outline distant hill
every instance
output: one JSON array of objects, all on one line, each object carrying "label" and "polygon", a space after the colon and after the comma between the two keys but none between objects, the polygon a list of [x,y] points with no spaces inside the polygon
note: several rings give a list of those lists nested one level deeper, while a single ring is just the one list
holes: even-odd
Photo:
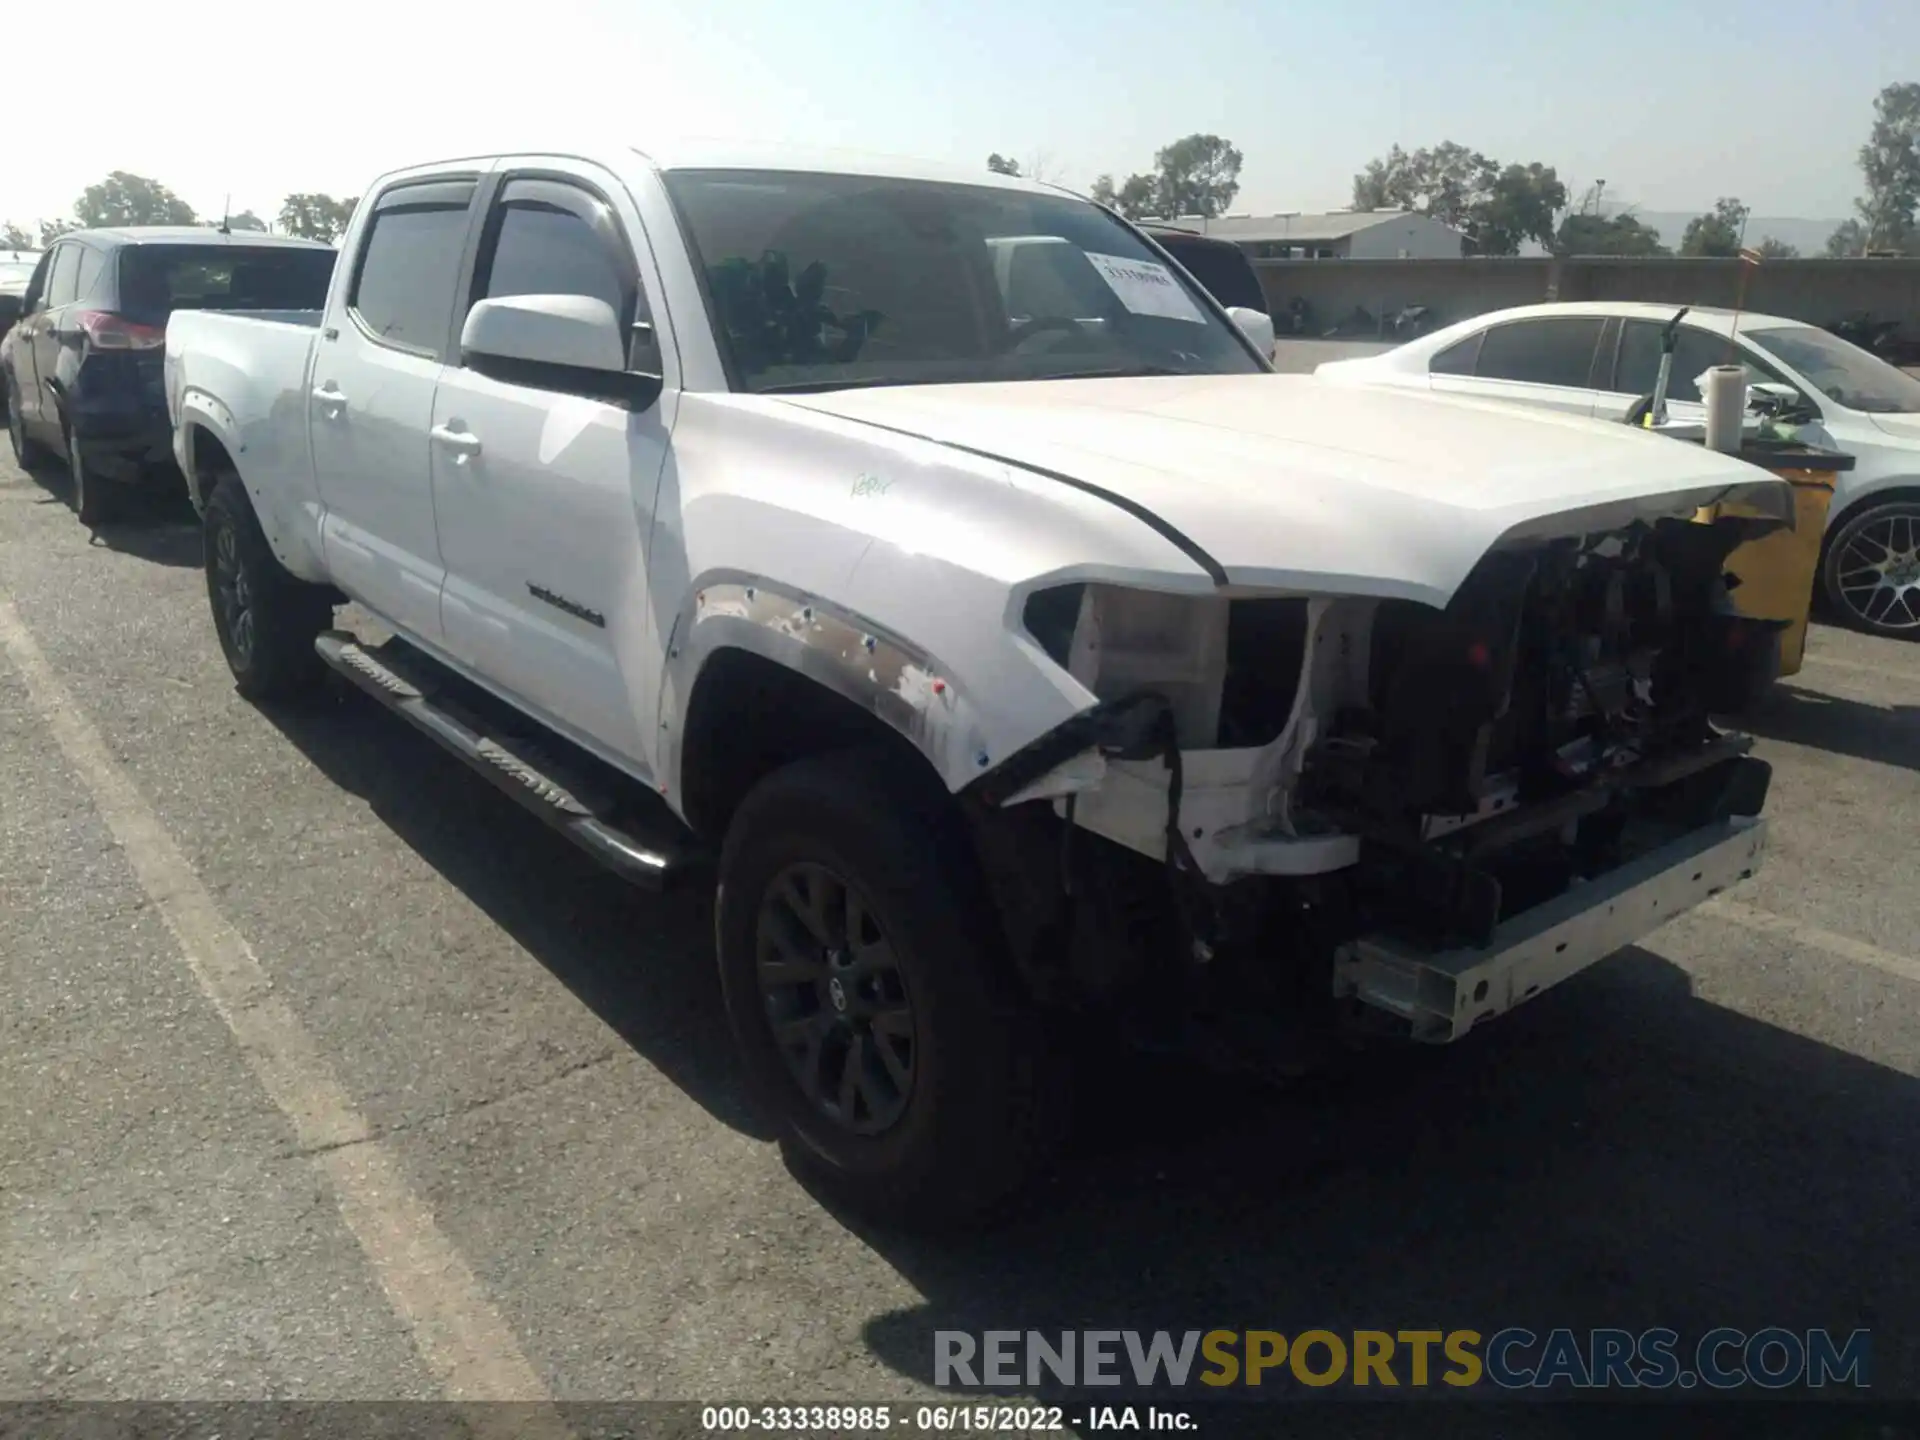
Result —
[{"label": "distant hill", "polygon": [[[1747,242],[1754,245],[1769,237],[1796,247],[1806,258],[1824,257],[1827,239],[1842,221],[1755,216],[1749,218],[1746,229]],[[1659,232],[1661,243],[1676,251],[1687,226],[1695,213],[1634,210],[1635,218]],[[1523,244],[1519,254],[1537,256],[1547,252],[1529,240]],[[1619,206],[1603,205],[1603,213],[1610,215],[1618,213]]]},{"label": "distant hill", "polygon": [[[1842,221],[1835,219],[1815,219],[1756,216],[1749,217],[1745,231],[1747,243],[1756,244],[1769,237],[1795,247],[1804,255],[1814,257],[1824,255],[1827,239]],[[1662,243],[1676,249],[1693,214],[1682,212],[1634,211],[1637,219],[1660,232]]]}]

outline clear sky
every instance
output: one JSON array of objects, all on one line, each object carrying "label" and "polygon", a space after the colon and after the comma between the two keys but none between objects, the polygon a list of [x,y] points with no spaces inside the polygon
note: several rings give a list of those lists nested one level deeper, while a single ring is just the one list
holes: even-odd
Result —
[{"label": "clear sky", "polygon": [[269,218],[289,190],[355,194],[382,169],[475,150],[533,147],[588,130],[627,142],[665,133],[768,138],[983,164],[988,151],[1045,158],[1047,177],[1083,188],[1095,173],[1147,169],[1158,146],[1196,129],[1226,135],[1247,157],[1236,211],[1310,210],[1348,203],[1352,172],[1396,142],[1411,148],[1452,138],[1503,161],[1545,161],[1574,189],[1604,178],[1608,194],[1652,210],[1697,210],[1735,194],[1764,216],[1844,217],[1860,185],[1855,159],[1881,85],[1920,78],[1920,0],[1318,0],[1194,0],[1148,5],[1115,0],[565,0],[202,0],[186,6],[94,0],[74,69],[41,93],[32,68],[12,67],[13,140],[0,167],[0,218],[65,215],[82,187],[115,168],[157,177],[204,213],[218,214],[224,196]]}]

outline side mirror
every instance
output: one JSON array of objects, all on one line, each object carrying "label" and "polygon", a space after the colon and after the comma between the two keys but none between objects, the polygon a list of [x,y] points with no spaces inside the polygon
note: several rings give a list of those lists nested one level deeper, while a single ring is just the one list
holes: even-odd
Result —
[{"label": "side mirror", "polygon": [[501,380],[543,388],[621,400],[644,407],[659,397],[661,377],[629,371],[625,337],[613,308],[604,301],[586,296],[545,294],[482,300],[472,307],[461,330],[462,363]]},{"label": "side mirror", "polygon": [[1264,357],[1271,359],[1275,349],[1275,331],[1272,319],[1268,313],[1243,306],[1234,306],[1227,309],[1228,316]]},{"label": "side mirror", "polygon": [[1779,382],[1757,381],[1749,385],[1748,408],[1776,413],[1810,407],[1809,401],[1793,386]]}]

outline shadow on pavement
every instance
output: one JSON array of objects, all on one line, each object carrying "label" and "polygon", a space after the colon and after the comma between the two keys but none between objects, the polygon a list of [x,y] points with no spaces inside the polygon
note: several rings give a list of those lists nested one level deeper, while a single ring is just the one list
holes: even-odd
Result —
[{"label": "shadow on pavement", "polygon": [[[118,496],[115,517],[89,534],[89,543],[156,564],[184,568],[199,568],[203,560],[198,518],[187,495],[184,483],[175,472],[170,479],[123,489]],[[71,507],[71,492],[68,474],[58,461],[42,461],[24,472],[45,492],[46,503]]]},{"label": "shadow on pavement", "polygon": [[[1188,1329],[1443,1329],[1673,1327],[1690,1343],[1715,1325],[1873,1330],[1873,1399],[1920,1394],[1920,1247],[1911,1243],[1920,1165],[1920,1084],[1910,1077],[1694,998],[1684,971],[1634,947],[1453,1050],[1375,1081],[1323,1081],[1276,1096],[1145,1065],[1108,1087],[1069,1171],[1012,1226],[956,1243],[862,1232],[926,1298],[922,1305],[869,1322],[870,1348],[899,1372],[932,1383],[935,1330]],[[1266,1417],[1292,1434],[1321,1406],[1291,1405]]]},{"label": "shadow on pavement", "polygon": [[738,1081],[713,958],[710,911],[696,895],[647,895],[600,870],[589,858],[413,729],[355,693],[342,693],[310,711],[263,710],[275,726],[335,783],[364,799],[379,819],[531,954],[632,1048],[724,1124],[758,1138],[767,1138]]},{"label": "shadow on pavement", "polygon": [[1905,705],[1884,706],[1846,699],[1783,681],[1760,708],[1737,719],[1738,728],[1761,737],[1920,771],[1920,707]]},{"label": "shadow on pavement", "polygon": [[[1001,1227],[974,1235],[919,1238],[840,1218],[926,1298],[866,1323],[865,1343],[898,1373],[932,1382],[935,1330],[1442,1329],[1673,1327],[1687,1344],[1714,1327],[1872,1330],[1874,1399],[1920,1395],[1920,1247],[1912,1243],[1920,1182],[1920,1081],[1694,997],[1686,972],[1650,951],[1632,947],[1459,1046],[1278,1091],[1143,1057],[1088,1078],[1080,1128],[1058,1174]],[[286,737],[473,901],[644,1057],[724,1124],[765,1139],[745,1102],[720,1004],[704,907],[691,898],[647,896],[620,883],[429,742],[358,696],[347,695],[321,713],[271,715]],[[1336,1404],[1249,1408],[1246,1431],[1208,1416],[1207,1433],[1483,1433],[1484,1405],[1406,1409]],[[1499,1434],[1619,1434],[1618,1411],[1500,1406]],[[1769,1434],[1838,1433],[1832,1412],[1805,1412]],[[1634,1424],[1643,1433],[1723,1434],[1696,1412],[1676,1431]]]}]

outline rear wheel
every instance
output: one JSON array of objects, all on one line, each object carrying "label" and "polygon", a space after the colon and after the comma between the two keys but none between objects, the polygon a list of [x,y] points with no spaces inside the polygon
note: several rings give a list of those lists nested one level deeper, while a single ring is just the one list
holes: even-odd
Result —
[{"label": "rear wheel", "polygon": [[21,408],[21,400],[15,379],[9,375],[6,384],[6,396],[10,442],[16,461],[22,469],[31,469],[44,462],[46,456],[45,447],[28,437]]},{"label": "rear wheel", "polygon": [[278,562],[265,538],[239,477],[228,473],[219,478],[208,499],[203,520],[205,571],[216,633],[240,693],[251,700],[295,699],[317,692],[329,672],[313,647],[316,637],[333,623],[332,592],[297,579]]},{"label": "rear wheel", "polygon": [[885,751],[857,751],[797,761],[766,778],[741,803],[723,844],[716,915],[718,952],[728,1013],[754,1095],[775,1125],[790,1162],[849,1205],[883,1219],[935,1225],[977,1219],[1019,1186],[1058,1136],[1066,1113],[1065,1076],[1044,1042],[1039,1014],[1014,980],[969,844],[945,796],[894,764]]},{"label": "rear wheel", "polygon": [[1920,497],[1902,496],[1868,504],[1840,524],[1827,545],[1823,565],[1824,589],[1842,619],[1852,627],[1876,635],[1913,639],[1920,638]]},{"label": "rear wheel", "polygon": [[77,434],[70,423],[65,432],[71,503],[80,522],[92,529],[111,520],[117,512],[119,496],[118,488],[88,468]]}]

